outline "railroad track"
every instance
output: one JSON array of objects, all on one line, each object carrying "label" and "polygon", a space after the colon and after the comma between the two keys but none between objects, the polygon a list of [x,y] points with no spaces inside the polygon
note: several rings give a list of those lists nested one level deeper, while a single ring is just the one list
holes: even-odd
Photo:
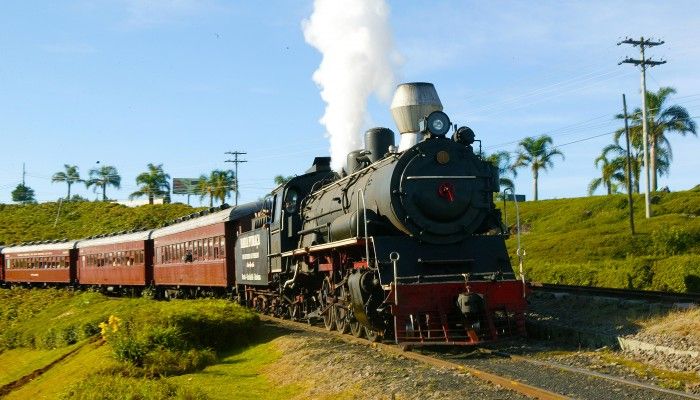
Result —
[{"label": "railroad track", "polygon": [[386,354],[403,357],[435,367],[448,369],[467,374],[531,398],[544,399],[616,399],[700,399],[698,396],[582,369],[567,366],[552,362],[490,350],[479,351],[481,356],[474,358],[474,352],[470,353],[449,354],[432,349],[421,349],[411,352],[404,351],[396,345],[372,342],[305,323],[279,319],[265,315],[260,315],[260,319],[291,329],[309,331],[338,338],[346,342],[371,346]]},{"label": "railroad track", "polygon": [[574,294],[588,296],[609,297],[633,300],[644,300],[653,302],[668,303],[687,303],[700,304],[700,293],[679,293],[656,291],[635,290],[627,289],[605,288],[585,286],[578,286],[541,283],[534,282],[530,283],[530,289],[537,292],[571,293]]}]

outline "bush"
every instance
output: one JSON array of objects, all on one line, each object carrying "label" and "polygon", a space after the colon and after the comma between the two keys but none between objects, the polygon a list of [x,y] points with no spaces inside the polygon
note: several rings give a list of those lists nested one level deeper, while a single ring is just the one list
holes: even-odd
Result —
[{"label": "bush", "polygon": [[681,292],[696,292],[700,293],[700,255],[686,255],[682,256],[675,256],[656,262],[654,266],[654,279],[652,283],[652,289],[657,290]]},{"label": "bush", "polygon": [[697,238],[685,229],[674,226],[672,227],[655,231],[651,234],[653,253],[657,255],[676,255],[685,251]]},{"label": "bush", "polygon": [[190,301],[150,302],[141,301],[148,305],[126,314],[123,318],[111,315],[107,321],[100,324],[102,336],[112,348],[116,359],[123,363],[122,374],[141,376],[167,376],[181,374],[201,369],[216,361],[216,352],[228,349],[248,342],[259,320],[252,312],[235,304],[221,300],[194,300]]}]

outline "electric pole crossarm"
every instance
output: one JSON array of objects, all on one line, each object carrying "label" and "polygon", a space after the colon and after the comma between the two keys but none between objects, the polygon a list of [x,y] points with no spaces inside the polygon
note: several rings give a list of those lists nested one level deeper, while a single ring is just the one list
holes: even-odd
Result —
[{"label": "electric pole crossarm", "polygon": [[664,64],[668,61],[663,60],[657,61],[649,59],[645,60],[640,60],[634,59],[627,57],[629,58],[624,59],[617,64],[620,65],[624,63],[634,64],[636,66],[642,65],[643,66],[649,66],[651,67]]},{"label": "electric pole crossarm", "polygon": [[617,43],[618,46],[622,44],[630,44],[634,46],[638,46],[642,45],[647,47],[651,47],[661,45],[665,43],[664,41],[653,41],[650,39],[646,39],[645,41],[642,37],[640,40],[636,40],[629,38],[627,38]]}]

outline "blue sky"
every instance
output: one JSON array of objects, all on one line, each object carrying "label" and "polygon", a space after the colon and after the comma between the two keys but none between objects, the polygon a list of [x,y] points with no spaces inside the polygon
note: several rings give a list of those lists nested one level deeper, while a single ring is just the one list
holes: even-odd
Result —
[{"label": "blue sky", "polygon": [[[0,135],[3,141],[0,162],[0,202],[9,203],[11,190],[21,181],[22,163],[27,165],[27,184],[35,190],[38,201],[49,201],[65,195],[65,184],[52,184],[50,177],[66,163],[78,165],[84,178],[97,163],[116,166],[122,177],[122,190],[107,189],[109,197],[123,199],[136,190],[135,177],[149,162],[162,163],[171,177],[195,177],[216,168],[227,168],[225,150],[246,151],[248,163],[240,165],[241,201],[255,200],[273,187],[273,175],[303,173],[315,155],[328,155],[328,142],[319,121],[325,106],[311,77],[322,56],[304,41],[301,22],[313,12],[312,1],[241,2],[208,0],[77,0],[73,1],[4,2],[0,7]],[[559,145],[614,131],[621,125],[611,117],[621,109],[621,93],[626,92],[630,109],[640,105],[638,70],[629,65],[616,65],[626,55],[637,57],[637,49],[615,45],[621,37],[642,35],[663,38],[667,43],[648,52],[652,57],[667,59],[669,63],[649,71],[648,89],[671,85],[679,90],[671,102],[685,106],[693,116],[700,115],[700,21],[694,1],[595,1],[539,2],[399,1],[388,1],[395,46],[403,61],[396,73],[400,81],[433,81],[452,121],[472,127],[487,151],[514,150],[521,138],[548,133]],[[592,161],[612,138],[605,136],[560,147],[567,159],[540,177],[540,197],[549,198],[584,196],[589,181],[598,175]],[[674,155],[670,176],[660,178],[660,184],[677,191],[700,184],[694,173],[700,169],[700,139],[692,137],[671,137]],[[372,97],[369,110],[373,124],[395,129],[386,103]],[[531,197],[531,174],[523,169],[516,180],[518,191]],[[81,186],[72,191],[93,200],[95,194]]]}]

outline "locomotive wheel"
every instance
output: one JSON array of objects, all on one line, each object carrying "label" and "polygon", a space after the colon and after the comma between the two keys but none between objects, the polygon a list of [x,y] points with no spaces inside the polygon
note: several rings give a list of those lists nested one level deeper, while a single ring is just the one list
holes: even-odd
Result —
[{"label": "locomotive wheel", "polygon": [[258,312],[263,314],[267,313],[267,299],[263,296],[258,296],[253,300],[254,304],[254,309]]},{"label": "locomotive wheel", "polygon": [[379,332],[366,327],[365,328],[365,334],[367,338],[370,342],[379,342],[383,339],[383,334]]},{"label": "locomotive wheel", "polygon": [[322,315],[323,322],[325,327],[328,331],[332,331],[336,328],[335,307],[330,304],[329,294],[332,294],[331,286],[329,278],[325,278],[322,284],[320,292],[320,308],[323,309],[327,308],[326,313]]},{"label": "locomotive wheel", "polygon": [[358,338],[362,338],[364,336],[365,332],[365,328],[360,322],[353,318],[351,322],[349,323],[350,327],[351,334],[356,337]]},{"label": "locomotive wheel", "polygon": [[[333,308],[334,308],[334,316],[336,325],[336,329],[341,333],[345,334],[350,331],[350,325],[348,319],[348,313],[347,309],[343,306],[335,304]],[[341,286],[338,292],[338,297],[342,300],[347,300],[345,295],[346,291],[344,286]]]}]

